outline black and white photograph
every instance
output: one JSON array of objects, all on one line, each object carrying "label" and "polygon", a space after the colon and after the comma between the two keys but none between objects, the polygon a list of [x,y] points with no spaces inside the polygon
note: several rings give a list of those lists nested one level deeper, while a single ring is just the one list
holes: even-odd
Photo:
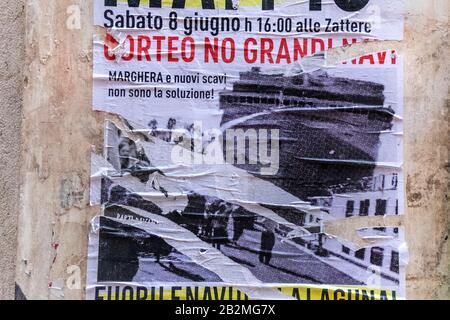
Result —
[{"label": "black and white photograph", "polygon": [[[356,249],[346,246],[338,240],[321,233],[290,239],[286,237],[288,229],[243,208],[223,201],[194,194],[188,195],[188,203],[183,212],[175,211],[164,215],[162,210],[149,201],[117,185],[108,190],[110,199],[105,203],[105,216],[100,222],[99,245],[98,280],[109,282],[184,282],[227,282],[227,278],[222,279],[217,275],[200,265],[176,249],[177,241],[183,241],[186,234],[196,237],[197,241],[202,241],[209,250],[218,251],[233,262],[248,270],[259,280],[264,283],[351,285],[366,285],[377,275],[381,285],[391,287],[399,284],[400,268],[400,242],[391,244],[400,231],[387,229],[374,231],[370,230],[365,232],[366,236],[376,238],[383,235],[387,243],[383,243],[381,248],[374,245],[366,248]],[[148,216],[159,217],[176,223],[179,227],[173,237],[178,240],[171,244],[144,226],[154,223]],[[129,221],[138,221],[137,225],[128,225]],[[206,250],[202,253],[206,256],[210,253]]]},{"label": "black and white photograph", "polygon": [[[363,246],[345,241],[327,233],[326,222],[349,218],[403,214],[401,200],[402,171],[398,156],[395,133],[402,128],[397,116],[400,112],[394,88],[386,87],[396,82],[376,81],[376,70],[372,81],[343,76],[345,69],[317,71],[286,76],[282,74],[265,73],[258,67],[241,73],[230,90],[220,91],[219,107],[222,120],[215,136],[209,131],[198,131],[197,124],[185,125],[171,117],[162,129],[156,120],[149,121],[149,130],[138,130],[125,126],[120,129],[113,121],[105,124],[107,152],[103,161],[99,157],[94,172],[100,172],[92,181],[92,188],[97,190],[97,200],[104,207],[99,234],[97,281],[136,283],[234,283],[233,275],[223,269],[204,264],[197,254],[220,256],[223,261],[251,275],[258,284],[299,284],[345,286],[372,286],[397,289],[402,286],[407,254],[399,239],[404,234],[400,228],[365,229],[365,236],[373,240]],[[184,163],[173,161],[174,148],[182,149],[193,160],[197,154],[206,158],[212,144],[217,144],[215,156],[223,160],[209,163],[192,161]],[[169,234],[161,231],[165,222],[175,227]],[[193,243],[201,243],[204,248],[192,253]],[[186,237],[194,242],[186,246]],[[390,68],[394,78],[396,68]],[[114,251],[115,246],[125,250]]]}]

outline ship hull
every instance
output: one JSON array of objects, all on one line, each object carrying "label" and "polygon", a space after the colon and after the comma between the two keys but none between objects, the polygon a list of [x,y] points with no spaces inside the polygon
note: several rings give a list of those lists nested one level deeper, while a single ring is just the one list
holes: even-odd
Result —
[{"label": "ship hull", "polygon": [[[366,187],[364,182],[366,178],[372,176],[375,169],[380,141],[380,132],[390,129],[393,116],[389,111],[381,108],[321,108],[285,108],[278,106],[251,106],[243,104],[235,104],[221,103],[221,108],[224,112],[222,120],[222,126],[225,140],[230,139],[229,129],[255,130],[265,129],[269,131],[278,130],[279,134],[279,171],[273,175],[261,175],[261,168],[268,167],[261,164],[250,164],[248,160],[243,164],[238,164],[237,158],[232,160],[234,165],[251,173],[260,178],[272,183],[303,200],[316,196],[327,196],[334,192],[363,191]],[[246,154],[249,154],[250,144],[246,144]],[[228,152],[224,143],[224,155]]]}]

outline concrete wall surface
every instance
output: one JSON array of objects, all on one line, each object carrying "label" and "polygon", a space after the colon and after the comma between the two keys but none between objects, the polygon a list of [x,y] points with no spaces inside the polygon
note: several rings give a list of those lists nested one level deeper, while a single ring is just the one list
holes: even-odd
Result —
[{"label": "concrete wall surface", "polygon": [[[100,210],[89,206],[90,154],[93,146],[100,150],[103,131],[102,127],[106,114],[92,112],[92,35],[97,31],[92,24],[92,0],[60,0],[56,1],[30,0],[26,2],[26,24],[19,1],[6,0],[6,13],[0,14],[0,27],[3,35],[0,41],[1,68],[0,83],[0,225],[1,238],[0,273],[0,298],[10,298],[13,290],[12,271],[16,267],[15,279],[21,292],[29,299],[84,299],[89,222]],[[450,224],[449,177],[450,130],[449,125],[449,41],[448,16],[450,5],[449,0],[409,0],[407,6],[404,41],[362,44],[334,50],[330,59],[341,59],[381,48],[396,49],[405,59],[405,141],[406,216],[397,217],[357,218],[327,226],[328,232],[351,239],[356,227],[365,226],[399,225],[405,227],[410,254],[410,261],[407,272],[407,297],[424,299],[449,298],[450,248],[448,237]],[[17,257],[14,267],[15,213],[20,210]],[[67,22],[79,8],[80,28],[67,28]],[[26,56],[23,62],[21,54],[23,48],[13,48],[11,44],[20,42],[25,27]],[[22,126],[20,143],[20,98],[22,87],[24,91]],[[78,287],[71,282],[78,273],[80,277]],[[18,161],[20,145],[22,150],[22,160]],[[20,201],[16,197],[20,181]],[[24,76],[19,74],[23,64]],[[20,180],[17,169],[20,165]]]},{"label": "concrete wall surface", "polygon": [[14,297],[14,286],[17,234],[17,220],[19,204],[19,180],[21,135],[20,130],[23,83],[22,71],[24,55],[25,13],[23,0],[2,0],[2,11],[0,15],[0,144],[0,268],[0,299],[10,299]]}]

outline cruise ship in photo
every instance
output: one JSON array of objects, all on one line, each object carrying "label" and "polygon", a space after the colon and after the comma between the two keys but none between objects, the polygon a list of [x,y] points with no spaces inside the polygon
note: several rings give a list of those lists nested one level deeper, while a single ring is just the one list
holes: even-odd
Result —
[{"label": "cruise ship in photo", "polygon": [[233,84],[233,89],[220,92],[220,108],[223,112],[221,127],[226,139],[227,129],[256,129],[279,130],[280,158],[280,169],[276,175],[266,176],[259,174],[261,165],[243,164],[233,164],[267,181],[304,200],[316,196],[327,196],[333,193],[342,193],[363,191],[367,188],[366,177],[371,177],[376,166],[381,132],[392,129],[395,112],[391,107],[385,107],[384,85],[372,82],[333,77],[323,71],[287,76],[279,74],[263,74],[258,67],[240,74],[240,79]]}]

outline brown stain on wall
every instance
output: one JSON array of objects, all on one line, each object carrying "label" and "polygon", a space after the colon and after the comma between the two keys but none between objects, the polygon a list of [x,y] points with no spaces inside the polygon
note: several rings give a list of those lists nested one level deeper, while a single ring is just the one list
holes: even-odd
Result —
[{"label": "brown stain on wall", "polygon": [[[92,62],[90,56],[92,48],[92,2],[88,0],[71,0],[47,1],[29,0],[27,4],[26,44],[27,52],[23,126],[23,158],[21,180],[21,207],[16,280],[27,298],[60,299],[80,299],[84,297],[84,287],[68,290],[66,282],[69,276],[66,269],[73,264],[81,267],[82,275],[86,275],[87,246],[90,220],[99,210],[87,206],[90,169],[90,153],[93,147],[100,152],[103,132],[103,121],[108,115],[91,111],[92,81]],[[449,289],[449,153],[450,148],[449,129],[448,82],[449,66],[448,21],[449,3],[445,0],[425,1],[408,1],[405,40],[401,42],[379,42],[333,50],[330,58],[338,60],[383,48],[397,49],[405,59],[405,168],[407,211],[405,216],[373,219],[351,219],[326,226],[330,233],[356,241],[355,229],[364,226],[400,225],[406,228],[410,257],[407,273],[407,298],[450,298]],[[65,28],[67,6],[78,3],[82,9],[82,30],[69,30]],[[54,243],[58,246],[56,255]]]}]

